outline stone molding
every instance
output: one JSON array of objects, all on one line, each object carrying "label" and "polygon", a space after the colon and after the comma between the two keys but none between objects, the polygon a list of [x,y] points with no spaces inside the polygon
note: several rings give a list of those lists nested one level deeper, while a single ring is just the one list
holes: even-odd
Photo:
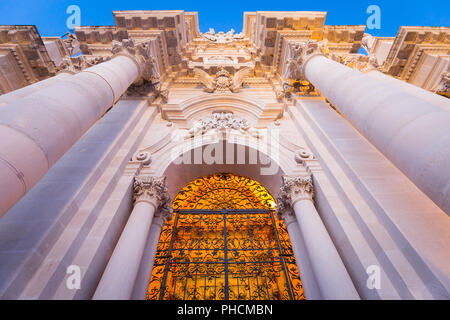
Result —
[{"label": "stone molding", "polygon": [[302,200],[308,200],[313,201],[314,195],[314,190],[313,181],[311,176],[294,176],[282,175],[282,184],[277,199],[277,216],[280,218],[287,214],[293,214],[293,208],[295,203]]},{"label": "stone molding", "polygon": [[190,119],[201,119],[210,115],[215,111],[224,111],[233,112],[234,114],[243,116],[251,123],[255,126],[261,126],[261,124],[273,121],[281,117],[283,113],[284,103],[277,102],[275,103],[266,103],[263,101],[255,99],[255,97],[250,95],[248,96],[228,92],[224,93],[202,93],[182,101],[176,101],[176,103],[171,103],[170,98],[168,104],[161,104],[161,112],[163,119],[168,120],[181,125],[181,127],[188,128],[192,126]]},{"label": "stone molding", "polygon": [[171,200],[169,195],[165,177],[158,177],[152,176],[140,175],[135,177],[133,188],[133,198],[135,205],[139,202],[146,202],[157,206],[156,211],[162,218],[166,220],[170,220],[173,214],[173,210],[170,204]]}]

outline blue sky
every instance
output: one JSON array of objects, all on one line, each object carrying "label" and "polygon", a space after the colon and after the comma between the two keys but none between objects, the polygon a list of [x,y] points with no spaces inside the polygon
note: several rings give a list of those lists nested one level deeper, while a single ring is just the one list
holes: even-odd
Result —
[{"label": "blue sky", "polygon": [[182,9],[186,11],[197,11],[199,15],[200,31],[205,32],[211,27],[218,31],[227,31],[232,27],[239,33],[242,29],[244,11],[270,11],[274,10],[287,11],[328,11],[326,25],[350,25],[365,24],[370,14],[366,13],[366,9],[371,5],[378,5],[381,10],[381,29],[366,30],[371,34],[381,36],[395,36],[400,25],[425,26],[450,26],[449,1],[435,0],[419,1],[415,0],[407,1],[384,1],[364,0],[346,1],[342,0],[292,1],[250,1],[240,0],[180,1],[176,0],[168,1],[161,1],[147,0],[143,1],[113,0],[106,1],[102,0],[33,0],[0,0],[0,24],[35,24],[42,36],[62,36],[67,30],[66,21],[69,16],[66,12],[66,8],[70,5],[78,5],[81,10],[81,25],[114,25],[112,10],[161,10]]}]

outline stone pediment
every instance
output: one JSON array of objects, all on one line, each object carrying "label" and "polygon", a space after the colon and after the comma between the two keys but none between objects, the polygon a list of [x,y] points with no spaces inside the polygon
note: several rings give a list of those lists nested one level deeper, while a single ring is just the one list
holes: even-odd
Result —
[{"label": "stone pediment", "polygon": [[163,119],[179,124],[182,127],[189,128],[192,126],[191,119],[200,119],[204,117],[208,117],[214,110],[221,111],[226,110],[235,114],[246,118],[249,122],[254,123],[258,126],[271,122],[277,119],[282,115],[284,103],[266,103],[246,97],[239,96],[241,94],[225,93],[215,93],[213,94],[205,93],[180,102],[171,104],[167,103],[160,106]]}]

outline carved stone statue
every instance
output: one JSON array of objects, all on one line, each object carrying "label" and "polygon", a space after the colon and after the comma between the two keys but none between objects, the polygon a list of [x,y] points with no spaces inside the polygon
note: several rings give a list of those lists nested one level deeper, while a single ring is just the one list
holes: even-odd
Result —
[{"label": "carved stone statue", "polygon": [[436,87],[433,91],[437,93],[445,96],[450,98],[450,72],[442,73],[440,81]]},{"label": "carved stone statue", "polygon": [[364,33],[362,40],[361,46],[363,47],[363,48],[367,53],[369,56],[371,53],[372,45],[373,41],[372,43],[373,36],[367,33]]},{"label": "carved stone statue", "polygon": [[76,36],[72,34],[69,32],[66,33],[67,38],[63,40],[64,43],[69,53],[69,56],[72,56],[80,52],[79,42],[76,37]]},{"label": "carved stone statue", "polygon": [[221,31],[221,32],[216,33],[214,29],[210,27],[209,31],[202,34],[203,36],[204,37],[212,42],[219,43],[228,43],[236,40],[240,40],[244,39],[244,35],[242,32],[238,34],[235,34],[234,28],[225,33]]}]

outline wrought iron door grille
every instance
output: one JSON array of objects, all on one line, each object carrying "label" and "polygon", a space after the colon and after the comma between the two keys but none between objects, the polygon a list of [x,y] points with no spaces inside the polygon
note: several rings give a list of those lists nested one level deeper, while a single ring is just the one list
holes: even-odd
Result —
[{"label": "wrought iron door grille", "polygon": [[283,224],[275,219],[272,210],[256,209],[224,210],[176,210],[175,217],[169,227],[164,228],[159,242],[148,292],[146,299],[183,300],[302,300],[304,296],[297,268],[287,233]]}]

